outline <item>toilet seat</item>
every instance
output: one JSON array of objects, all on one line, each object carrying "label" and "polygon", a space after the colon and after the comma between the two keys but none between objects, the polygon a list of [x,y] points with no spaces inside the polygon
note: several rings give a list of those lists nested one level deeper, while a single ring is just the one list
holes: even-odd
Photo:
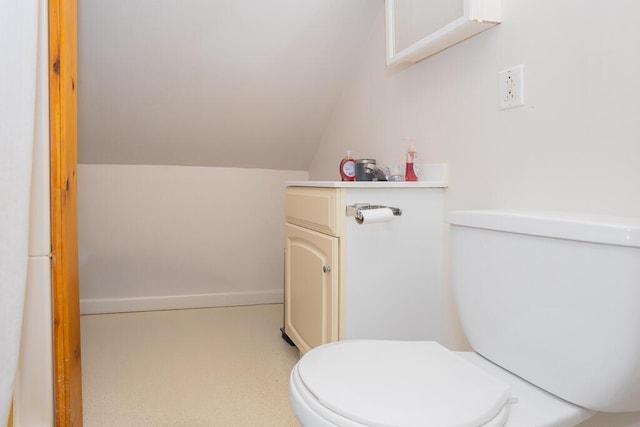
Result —
[{"label": "toilet seat", "polygon": [[292,373],[292,388],[307,407],[333,425],[382,427],[427,425],[448,426],[458,426],[505,425],[509,410],[510,387],[437,343],[425,341],[389,341],[357,340],[324,345],[309,352],[299,361]]}]

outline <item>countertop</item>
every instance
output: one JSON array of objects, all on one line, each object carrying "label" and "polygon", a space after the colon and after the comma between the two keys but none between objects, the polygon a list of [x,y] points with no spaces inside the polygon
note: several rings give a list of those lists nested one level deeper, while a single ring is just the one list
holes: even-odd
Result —
[{"label": "countertop", "polygon": [[331,181],[289,181],[284,184],[288,187],[312,187],[335,188],[447,188],[446,182],[438,181],[399,182],[375,181],[359,181],[353,182]]},{"label": "countertop", "polygon": [[377,181],[354,181],[350,182],[334,181],[289,181],[284,184],[288,187],[313,187],[336,188],[444,188],[448,187],[448,164],[443,163],[437,164],[422,164],[417,167],[421,180],[417,182],[399,182]]}]

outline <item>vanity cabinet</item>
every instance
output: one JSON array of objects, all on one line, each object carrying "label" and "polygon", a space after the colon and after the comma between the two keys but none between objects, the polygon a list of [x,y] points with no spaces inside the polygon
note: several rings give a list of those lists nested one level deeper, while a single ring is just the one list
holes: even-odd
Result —
[{"label": "vanity cabinet", "polygon": [[287,333],[301,351],[305,352],[321,344],[338,340],[338,274],[339,269],[338,258],[338,238],[287,223],[285,232],[286,240],[285,247],[286,259],[285,263],[286,329]]},{"label": "vanity cabinet", "polygon": [[343,204],[341,190],[333,188],[320,188],[288,187],[286,197],[285,252],[285,332],[302,353],[322,344],[339,340],[338,309],[339,296],[338,291],[340,266],[339,261],[339,233],[341,226],[338,210]]},{"label": "vanity cabinet", "polygon": [[[303,354],[321,344],[346,339],[423,339],[440,340],[442,327],[442,298],[443,188],[422,183],[305,183],[288,186],[286,192],[285,257],[285,319],[284,332]],[[358,203],[399,207],[403,214],[382,222],[360,224],[351,216],[347,216],[347,206]]]}]

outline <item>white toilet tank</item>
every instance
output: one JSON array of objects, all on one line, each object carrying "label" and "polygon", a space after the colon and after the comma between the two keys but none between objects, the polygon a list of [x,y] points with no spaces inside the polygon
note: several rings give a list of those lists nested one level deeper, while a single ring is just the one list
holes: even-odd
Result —
[{"label": "white toilet tank", "polygon": [[554,213],[510,211],[460,211],[450,213],[452,261],[452,283],[460,317],[471,346],[487,359],[553,394],[580,406],[595,410],[613,412],[640,411],[640,218],[631,218]]}]

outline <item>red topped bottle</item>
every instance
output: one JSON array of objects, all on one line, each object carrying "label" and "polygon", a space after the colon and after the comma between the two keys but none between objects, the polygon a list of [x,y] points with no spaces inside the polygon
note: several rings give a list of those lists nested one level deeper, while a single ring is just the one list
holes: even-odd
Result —
[{"label": "red topped bottle", "polygon": [[348,150],[345,158],[343,158],[340,164],[340,173],[342,181],[355,181],[355,161],[350,150]]},{"label": "red topped bottle", "polygon": [[406,159],[405,181],[412,182],[418,181],[418,177],[414,167],[417,154],[412,143],[407,152]]}]

